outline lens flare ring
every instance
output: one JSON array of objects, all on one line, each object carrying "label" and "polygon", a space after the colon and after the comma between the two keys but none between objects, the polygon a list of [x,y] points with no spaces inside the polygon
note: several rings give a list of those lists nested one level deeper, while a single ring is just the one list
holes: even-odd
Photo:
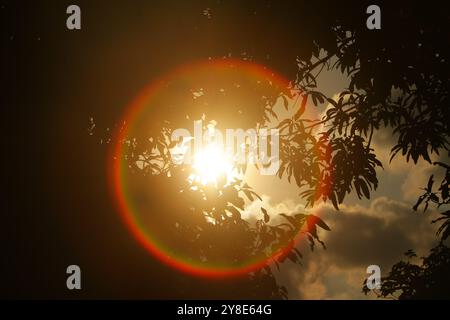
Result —
[{"label": "lens flare ring", "polygon": [[[123,118],[123,126],[116,131],[111,150],[108,156],[108,174],[114,200],[117,204],[120,215],[125,224],[137,241],[152,255],[165,264],[177,270],[193,275],[203,277],[222,277],[241,276],[262,268],[278,257],[288,254],[292,247],[292,243],[274,253],[268,258],[258,261],[249,261],[245,264],[238,267],[220,267],[194,263],[175,255],[152,235],[147,232],[138,219],[135,206],[130,201],[127,192],[125,173],[127,168],[123,160],[124,144],[130,129],[142,110],[157,92],[164,89],[164,81],[154,81],[126,108]],[[210,66],[219,67],[232,63],[243,72],[255,77],[269,77],[282,86],[289,87],[289,82],[266,67],[252,62],[232,59],[219,59],[203,61],[180,67],[169,73],[164,79],[172,79],[184,74],[195,72],[199,68],[204,68]],[[215,178],[218,172],[224,172],[230,175],[232,168],[224,159],[217,159],[218,155],[213,148],[204,151],[204,155],[198,156],[194,164],[199,171],[199,176],[207,182]],[[300,231],[292,242],[297,245],[302,237]],[[217,161],[214,163],[204,163],[207,159]]]}]

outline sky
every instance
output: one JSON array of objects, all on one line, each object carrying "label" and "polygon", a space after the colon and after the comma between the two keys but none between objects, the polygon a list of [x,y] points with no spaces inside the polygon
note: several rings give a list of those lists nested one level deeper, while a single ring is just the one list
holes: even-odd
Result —
[{"label": "sky", "polygon": [[[371,199],[360,199],[353,193],[347,196],[338,213],[330,203],[318,203],[312,208],[305,208],[304,201],[298,196],[299,190],[295,184],[290,184],[285,177],[281,180],[259,175],[255,168],[250,168],[247,177],[248,181],[263,198],[263,205],[273,217],[282,212],[290,213],[307,212],[320,215],[331,228],[331,232],[321,230],[319,235],[326,244],[326,251],[319,246],[311,253],[307,244],[300,244],[304,257],[302,267],[288,261],[277,275],[277,279],[288,288],[290,299],[372,299],[377,297],[373,294],[365,295],[362,291],[363,282],[370,275],[365,272],[369,265],[379,265],[384,276],[388,273],[392,265],[404,258],[404,253],[410,249],[415,250],[419,257],[427,255],[428,251],[437,244],[435,234],[437,227],[429,222],[436,217],[436,212],[430,209],[425,213],[411,209],[427,184],[430,174],[434,174],[436,182],[441,180],[443,172],[431,164],[423,160],[419,160],[416,166],[411,160],[408,164],[405,158],[398,154],[390,163],[390,150],[396,141],[390,129],[381,129],[374,132],[373,145],[376,154],[383,164],[383,168],[376,168],[379,182],[378,189],[371,193]],[[348,82],[345,76],[335,70],[322,72],[317,86],[325,91],[329,96],[333,96],[345,88]],[[255,202],[247,208],[247,215],[259,214],[259,205]],[[440,159],[435,155],[431,160],[436,161]]]},{"label": "sky", "polygon": [[[2,62],[7,85],[2,98],[6,100],[1,119],[8,135],[4,142],[9,162],[6,168],[7,195],[1,211],[6,213],[2,224],[3,250],[6,263],[1,265],[5,289],[3,295],[31,298],[36,297],[74,297],[65,289],[66,265],[78,263],[87,277],[84,297],[111,298],[141,298],[188,297],[176,291],[180,284],[189,284],[188,278],[153,259],[135,240],[120,218],[110,192],[106,167],[108,135],[103,130],[116,127],[127,105],[148,84],[175,67],[213,56],[225,56],[232,49],[238,51],[241,45],[252,45],[261,50],[270,49],[281,58],[291,52],[286,49],[301,49],[302,43],[280,35],[294,20],[287,20],[285,25],[265,25],[266,29],[262,31],[247,23],[243,26],[234,23],[232,17],[259,22],[254,12],[228,2],[222,15],[201,3],[178,2],[177,11],[170,2],[151,3],[144,1],[126,4],[122,1],[79,1],[82,11],[82,31],[67,31],[65,23],[67,2],[43,3],[34,2],[23,6],[18,2],[2,0],[0,4],[0,14],[6,30],[1,34],[6,57]],[[431,173],[437,182],[442,172],[420,159],[416,166],[399,155],[389,164],[389,153],[396,137],[387,129],[374,132],[373,147],[384,168],[377,168],[379,187],[368,200],[349,195],[338,212],[328,203],[317,203],[313,210],[305,208],[296,186],[270,176],[259,176],[251,167],[247,175],[248,182],[263,199],[263,205],[276,222],[277,213],[313,212],[325,220],[332,231],[318,230],[327,247],[326,251],[318,245],[312,253],[304,242],[299,245],[304,257],[301,266],[286,262],[281,272],[275,271],[278,280],[288,288],[290,299],[336,299],[369,298],[360,293],[368,265],[379,265],[383,274],[410,248],[424,256],[435,243],[436,225],[430,225],[434,212],[415,212],[411,209]],[[338,71],[323,71],[319,78],[319,89],[329,96],[333,96],[347,86],[349,80]],[[250,218],[260,213],[261,202],[247,203],[245,214]],[[280,12],[276,18],[284,23],[286,15],[297,15],[292,12]],[[96,135],[90,136],[91,116],[96,122]],[[310,107],[311,113],[319,116],[323,109]],[[200,285],[198,291],[204,296],[209,284],[204,280],[205,292]],[[309,30],[301,29],[298,36],[307,38]],[[216,1],[213,5],[220,8],[222,2]],[[276,108],[283,110],[280,99]]]}]

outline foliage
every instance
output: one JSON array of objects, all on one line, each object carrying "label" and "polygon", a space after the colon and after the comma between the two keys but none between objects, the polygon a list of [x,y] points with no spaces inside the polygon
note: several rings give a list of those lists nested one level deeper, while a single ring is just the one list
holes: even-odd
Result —
[{"label": "foliage", "polygon": [[[401,261],[395,264],[387,276],[381,279],[381,290],[375,290],[375,294],[379,297],[386,298],[391,297],[401,299],[448,299],[450,296],[450,249],[444,243],[450,234],[450,211],[448,210],[440,213],[440,217],[432,221],[432,223],[443,222],[437,230],[437,234],[440,238],[440,242],[436,247],[432,248],[429,256],[421,258],[422,262],[421,265],[411,263],[409,259],[411,259],[418,256],[411,249],[404,255],[408,257],[408,261]],[[433,203],[437,208],[444,207],[450,203],[449,189],[450,185],[450,166],[440,162],[433,163],[445,169],[445,175],[437,191],[433,191],[434,175],[430,176],[426,188],[424,188],[425,193],[419,197],[413,208],[416,211],[423,203],[425,212],[428,208],[429,204]],[[362,290],[366,295],[370,292],[365,283]]]},{"label": "foliage", "polygon": [[[446,164],[439,162],[433,163],[442,167],[446,169],[444,177],[437,191],[432,191],[434,182],[433,178],[434,174],[430,176],[427,186],[425,189],[425,193],[419,197],[417,202],[414,206],[414,210],[417,210],[420,205],[424,202],[424,211],[427,210],[430,202],[437,206],[439,208],[450,204],[450,197],[449,193],[450,183],[450,166]],[[450,209],[440,213],[442,216],[432,221],[433,224],[439,221],[443,221],[436,234],[441,237],[441,240],[444,241],[449,237],[450,233]]]},{"label": "foliage", "polygon": [[[288,214],[280,213],[281,222],[270,223],[271,216],[265,208],[261,207],[260,217],[254,220],[247,220],[242,217],[246,201],[261,201],[260,196],[245,182],[237,178],[229,181],[223,176],[218,178],[216,182],[205,184],[192,178],[193,169],[190,164],[175,164],[170,156],[170,148],[174,145],[161,139],[147,152],[145,157],[134,153],[133,143],[129,143],[129,148],[126,154],[128,165],[129,184],[132,188],[130,192],[142,209],[142,217],[148,226],[157,226],[151,233],[163,243],[170,243],[175,252],[181,253],[194,263],[207,265],[210,263],[231,265],[253,260],[265,262],[262,268],[248,274],[247,287],[261,286],[261,281],[266,280],[266,286],[255,291],[271,298],[287,298],[287,292],[285,288],[267,279],[274,279],[272,265],[278,269],[284,261],[289,260],[294,263],[301,264],[302,253],[297,248],[295,240],[301,237],[308,239],[312,251],[316,242],[325,246],[318,236],[318,228],[330,230],[326,223],[315,215],[302,213]],[[159,193],[141,197],[143,185],[158,187]],[[161,201],[161,195],[176,195],[177,201]]]},{"label": "foliage", "polygon": [[[442,28],[442,21],[448,21],[448,14],[420,5],[398,2],[386,4],[383,10],[383,28],[377,31],[368,31],[363,22],[365,7],[361,4],[344,5],[340,2],[329,3],[326,11],[319,3],[266,1],[242,3],[241,12],[253,13],[233,15],[234,26],[250,26],[233,34],[239,35],[224,44],[232,56],[263,63],[281,72],[291,80],[292,88],[283,88],[273,85],[270,79],[248,90],[231,85],[205,83],[203,94],[188,104],[186,113],[174,112],[177,103],[191,97],[193,88],[188,88],[182,83],[175,87],[186,99],[167,103],[173,95],[158,97],[158,102],[167,111],[156,119],[149,130],[152,138],[149,145],[141,143],[148,140],[148,131],[139,138],[133,152],[139,161],[149,161],[147,178],[157,173],[169,182],[183,174],[184,169],[170,165],[167,155],[171,142],[167,141],[171,128],[177,127],[186,117],[192,121],[206,116],[216,120],[222,117],[225,127],[231,123],[239,127],[266,126],[271,117],[278,118],[273,106],[280,96],[289,110],[288,98],[293,98],[296,102],[291,110],[292,117],[280,120],[277,125],[281,133],[281,164],[277,176],[293,182],[299,187],[300,196],[312,207],[319,200],[330,201],[337,210],[349,193],[355,192],[359,198],[370,198],[371,192],[378,187],[376,169],[383,166],[373,150],[372,139],[377,130],[391,129],[397,140],[392,147],[392,157],[400,154],[415,163],[421,158],[431,163],[430,155],[450,151],[448,122],[450,77],[449,47],[444,39],[449,39],[449,28]],[[183,220],[179,232],[202,237],[207,233],[219,234],[221,230],[233,228],[248,241],[241,243],[244,255],[252,255],[289,238],[302,229],[313,244],[318,240],[316,226],[329,229],[321,219],[304,214],[290,215],[281,214],[286,224],[270,225],[268,213],[262,208],[262,217],[252,226],[241,219],[245,196],[250,200],[258,197],[242,181],[207,190],[200,185],[194,190],[185,177],[175,179],[183,183],[171,191],[190,193],[189,198],[196,202],[185,207],[194,211],[199,217],[204,229],[200,229]],[[349,86],[333,98],[320,91],[319,75],[324,70],[337,70],[349,78]],[[214,30],[229,17],[229,4],[217,3],[211,5],[212,18],[207,28]],[[431,190],[431,184],[419,202],[439,204],[448,200],[448,187],[441,186],[441,200]],[[304,111],[308,103],[324,111],[322,119],[309,119]],[[212,238],[195,248],[196,256],[208,259],[213,252],[205,247]],[[298,263],[302,255],[293,246],[290,253],[276,261],[276,266],[286,258]],[[232,104],[222,93],[222,87],[231,96],[247,94],[241,105]],[[279,27],[274,37],[256,41],[261,34],[274,35],[268,28],[267,21]],[[448,236],[448,210],[441,219],[445,221],[439,232],[443,238]],[[228,106],[226,115],[221,114],[208,101]],[[275,296],[286,296],[274,288]],[[215,222],[205,224],[206,218]],[[314,12],[314,19],[307,19]]]},{"label": "foliage", "polygon": [[[409,259],[406,261],[401,261],[395,264],[387,276],[381,279],[381,289],[374,291],[377,297],[383,298],[406,299],[447,299],[450,295],[450,249],[442,243],[431,249],[430,254],[426,257],[421,258],[421,264],[412,263],[410,259],[416,256],[413,251],[409,251],[404,255]],[[367,294],[372,291],[364,284],[363,292]]]}]

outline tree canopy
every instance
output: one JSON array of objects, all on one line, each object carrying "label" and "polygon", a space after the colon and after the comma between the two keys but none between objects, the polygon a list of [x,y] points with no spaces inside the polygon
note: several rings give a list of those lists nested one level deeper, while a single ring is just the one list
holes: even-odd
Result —
[{"label": "tree canopy", "polygon": [[[271,225],[266,210],[261,207],[261,218],[252,225],[240,217],[244,207],[244,197],[251,201],[260,197],[243,181],[236,181],[229,185],[221,184],[207,190],[203,186],[188,184],[188,170],[170,162],[168,155],[173,144],[168,138],[172,130],[188,120],[223,118],[220,125],[271,127],[270,118],[277,119],[276,102],[281,96],[292,115],[275,123],[281,134],[280,168],[277,174],[278,178],[286,177],[298,186],[301,198],[311,207],[319,201],[330,201],[337,211],[347,195],[353,192],[360,198],[370,198],[371,192],[378,187],[376,169],[383,166],[372,146],[374,133],[382,129],[391,129],[397,140],[391,151],[392,158],[401,155],[415,163],[421,158],[431,163],[431,155],[449,154],[449,93],[450,83],[449,46],[448,11],[403,1],[382,5],[382,30],[367,30],[364,4],[335,2],[325,5],[307,2],[249,1],[240,4],[238,11],[232,3],[210,3],[211,18],[200,23],[198,37],[221,36],[221,42],[212,50],[222,59],[237,58],[264,64],[283,74],[290,82],[289,86],[278,86],[268,77],[260,84],[248,84],[238,88],[232,82],[207,82],[208,72],[199,76],[203,84],[202,95],[192,100],[192,88],[182,82],[168,82],[169,89],[159,96],[156,103],[164,107],[155,110],[151,130],[142,133],[128,149],[129,164],[143,155],[148,164],[145,168],[130,168],[135,172],[146,172],[145,178],[159,185],[170,194],[185,193],[176,204],[154,205],[158,199],[152,199],[153,218],[166,222],[171,232],[160,235],[177,234],[179,247],[199,261],[214,259],[215,252],[221,252],[221,259],[236,261],[242,256],[267,255],[266,249],[291,243],[295,234],[302,230],[313,245],[318,241],[317,227],[329,230],[325,222],[304,212],[292,216],[282,215],[286,223]],[[435,259],[449,255],[442,244],[419,266],[403,263],[396,265],[382,290],[383,297],[398,288],[392,279],[406,272],[421,278],[449,261]],[[348,87],[331,98],[322,92],[319,75],[329,70],[337,70],[348,77]],[[268,266],[249,275],[250,279],[269,279],[269,291],[261,290],[269,297],[286,297],[286,292],[274,282],[273,270]],[[448,203],[448,178],[440,188],[442,201],[431,191],[432,178],[425,194],[417,203]],[[290,251],[276,261],[276,265],[288,258],[295,262],[301,262],[301,254],[292,243]],[[321,119],[310,119],[305,112],[306,105],[325,109]],[[228,251],[222,233],[235,235],[237,250]],[[443,213],[444,224],[440,231],[444,240],[448,235],[448,211]],[[231,96],[241,95],[240,104],[229,103],[223,89]],[[228,106],[225,115],[212,107],[212,102]],[[185,220],[186,212],[196,215],[196,219]],[[402,297],[412,297],[413,293],[405,289]],[[181,111],[174,111],[180,103],[187,107]],[[405,286],[405,280],[398,278],[400,285]],[[296,102],[289,106],[288,100]]]}]

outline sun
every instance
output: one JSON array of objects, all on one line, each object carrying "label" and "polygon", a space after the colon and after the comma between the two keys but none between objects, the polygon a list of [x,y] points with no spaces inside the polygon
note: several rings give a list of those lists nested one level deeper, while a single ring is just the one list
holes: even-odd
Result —
[{"label": "sun", "polygon": [[209,144],[194,155],[193,168],[194,172],[191,176],[192,179],[205,185],[210,184],[215,184],[223,177],[227,179],[225,183],[229,183],[232,179],[237,177],[237,172],[233,165],[231,157],[218,146],[214,144]]}]

